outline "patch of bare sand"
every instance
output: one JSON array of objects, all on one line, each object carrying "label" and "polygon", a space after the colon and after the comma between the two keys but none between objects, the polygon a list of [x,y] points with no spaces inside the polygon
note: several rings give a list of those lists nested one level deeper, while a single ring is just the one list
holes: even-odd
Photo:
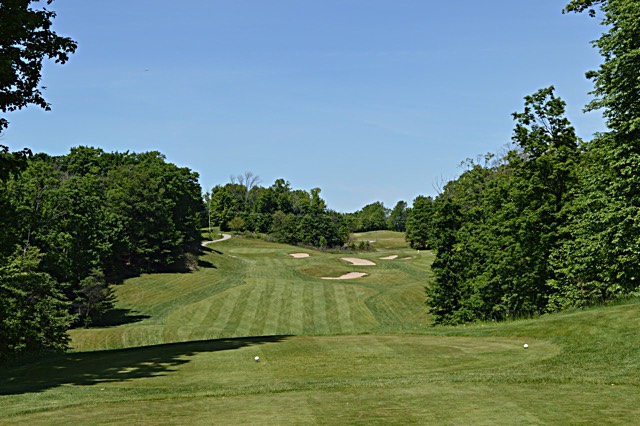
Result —
[{"label": "patch of bare sand", "polygon": [[398,258],[398,255],[392,255],[388,256],[380,258],[380,259],[385,260],[392,260]]},{"label": "patch of bare sand", "polygon": [[303,258],[308,257],[311,255],[308,253],[291,253],[289,254],[291,257],[298,258]]},{"label": "patch of bare sand", "polygon": [[342,258],[342,260],[349,262],[353,265],[360,266],[374,266],[377,265],[373,262],[365,259],[355,258]]},{"label": "patch of bare sand", "polygon": [[360,278],[365,276],[369,274],[365,273],[359,272],[351,272],[338,277],[323,277],[320,279],[329,280],[334,280],[353,279]]}]

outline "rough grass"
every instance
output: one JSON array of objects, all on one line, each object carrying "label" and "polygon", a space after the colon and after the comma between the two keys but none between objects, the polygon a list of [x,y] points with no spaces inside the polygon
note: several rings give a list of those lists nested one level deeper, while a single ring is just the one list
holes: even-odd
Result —
[{"label": "rough grass", "polygon": [[[634,424],[640,416],[640,339],[637,331],[640,320],[640,303],[632,300],[624,304],[501,324],[481,324],[463,327],[431,327],[423,302],[431,256],[407,248],[400,233],[367,234],[377,251],[358,255],[376,262],[378,266],[356,267],[339,260],[341,255],[307,250],[312,257],[297,260],[289,256],[292,247],[238,238],[211,246],[196,273],[141,276],[117,287],[121,324],[99,329],[73,330],[73,352],[0,371],[0,424],[346,424],[514,424]],[[354,281],[321,281],[325,270],[332,274],[361,270],[371,275]],[[411,259],[379,260],[394,253]]]}]

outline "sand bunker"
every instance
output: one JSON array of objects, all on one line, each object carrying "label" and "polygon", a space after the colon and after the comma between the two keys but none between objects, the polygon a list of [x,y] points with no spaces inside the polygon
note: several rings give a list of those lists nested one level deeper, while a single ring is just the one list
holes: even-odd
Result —
[{"label": "sand bunker", "polygon": [[354,265],[359,266],[374,266],[377,265],[373,262],[365,259],[355,258],[342,258],[342,260],[349,262]]},{"label": "sand bunker", "polygon": [[360,278],[367,275],[369,275],[368,274],[360,272],[351,272],[338,277],[322,277],[322,279],[329,280],[333,280],[352,279]]},{"label": "sand bunker", "polygon": [[392,260],[398,258],[398,255],[391,255],[389,256],[383,257],[380,259],[385,260]]},{"label": "sand bunker", "polygon": [[291,257],[298,258],[303,258],[311,256],[308,254],[310,253],[291,253],[289,254]]}]

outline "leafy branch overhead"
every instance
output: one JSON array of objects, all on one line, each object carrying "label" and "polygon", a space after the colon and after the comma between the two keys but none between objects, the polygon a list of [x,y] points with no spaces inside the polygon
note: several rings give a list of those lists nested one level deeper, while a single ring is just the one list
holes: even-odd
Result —
[{"label": "leafy branch overhead", "polygon": [[[30,104],[36,105],[46,110],[50,110],[50,105],[44,98],[42,92],[45,88],[40,85],[43,62],[45,58],[52,59],[57,63],[64,64],[75,51],[78,43],[68,37],[59,36],[52,28],[53,23],[56,13],[44,7],[34,9],[31,4],[41,3],[37,0],[3,0],[0,4],[0,110],[4,113],[21,109]],[[8,122],[3,116],[0,120],[0,132],[7,128]],[[50,5],[54,0],[47,0],[45,5]]]}]

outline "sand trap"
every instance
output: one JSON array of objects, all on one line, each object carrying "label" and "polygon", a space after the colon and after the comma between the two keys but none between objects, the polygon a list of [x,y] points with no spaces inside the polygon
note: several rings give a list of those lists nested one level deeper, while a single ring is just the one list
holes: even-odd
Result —
[{"label": "sand trap", "polygon": [[338,277],[322,277],[322,279],[327,280],[333,280],[352,279],[360,278],[369,274],[366,273],[358,272],[351,272]]},{"label": "sand trap", "polygon": [[391,255],[389,256],[380,258],[383,260],[392,260],[398,258],[398,255]]},{"label": "sand trap", "polygon": [[349,262],[354,265],[359,266],[374,266],[377,265],[373,262],[365,259],[355,258],[342,258],[342,260]]},{"label": "sand trap", "polygon": [[310,253],[291,253],[289,254],[291,257],[298,258],[303,258],[311,256],[308,254]]}]

